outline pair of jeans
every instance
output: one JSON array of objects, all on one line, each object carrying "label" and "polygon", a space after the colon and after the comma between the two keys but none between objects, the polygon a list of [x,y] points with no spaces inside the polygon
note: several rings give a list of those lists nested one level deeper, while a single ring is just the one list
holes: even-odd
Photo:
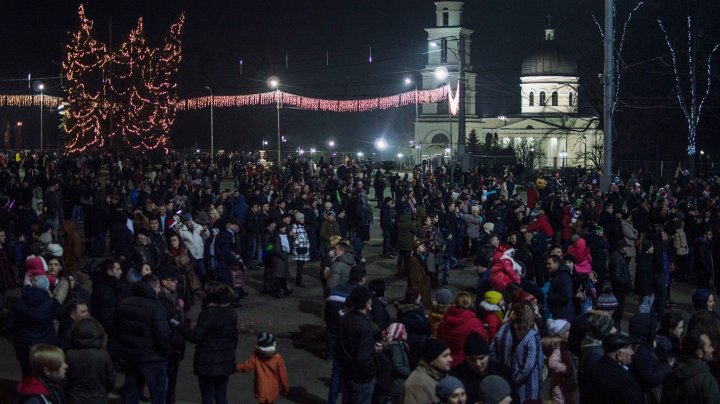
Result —
[{"label": "pair of jeans", "polygon": [[227,404],[228,402],[227,398],[228,376],[218,376],[210,377],[198,376],[199,385],[201,394],[201,404]]},{"label": "pair of jeans", "polygon": [[383,254],[388,254],[392,253],[393,250],[392,245],[392,229],[387,227],[383,227],[382,229],[383,243]]},{"label": "pair of jeans", "polygon": [[246,261],[249,265],[253,265],[260,261],[256,259],[257,253],[257,249],[259,244],[259,237],[253,234],[249,234],[247,240],[247,254]]},{"label": "pair of jeans", "polygon": [[203,282],[205,282],[207,274],[204,259],[195,259],[195,273],[199,279]]},{"label": "pair of jeans", "polygon": [[347,376],[342,382],[342,404],[371,404],[372,400],[375,383],[375,377],[368,382],[364,383],[355,383]]},{"label": "pair of jeans", "polygon": [[336,404],[341,388],[341,382],[339,364],[337,359],[333,358],[333,362],[329,384],[328,399],[328,404]]},{"label": "pair of jeans", "polygon": [[140,401],[140,389],[144,382],[147,385],[151,396],[151,404],[166,404],[167,385],[168,381],[167,377],[168,367],[167,361],[163,360],[162,361],[147,363],[127,363],[126,372],[126,382],[124,390],[124,404],[138,404]]}]

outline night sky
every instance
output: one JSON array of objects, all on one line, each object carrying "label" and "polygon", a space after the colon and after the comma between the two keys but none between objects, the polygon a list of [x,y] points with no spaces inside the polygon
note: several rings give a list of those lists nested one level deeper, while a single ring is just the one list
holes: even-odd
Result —
[{"label": "night sky", "polygon": [[[423,0],[376,0],[156,1],[98,1],[85,2],[87,16],[95,21],[95,37],[100,40],[118,46],[142,15],[148,39],[157,44],[180,13],[186,11],[183,57],[179,79],[180,98],[208,95],[205,85],[213,88],[215,95],[233,95],[267,91],[266,78],[271,75],[280,77],[282,91],[311,96],[331,98],[358,98],[384,96],[408,90],[402,83],[405,76],[418,76],[425,63],[425,27],[435,26],[434,2]],[[602,92],[597,75],[602,72],[602,40],[592,18],[593,13],[602,24],[602,0],[469,0],[465,2],[464,26],[476,31],[472,38],[472,69],[478,73],[478,113],[483,116],[519,113],[519,72],[523,56],[542,41],[549,15],[558,42],[578,59],[581,81],[581,107],[586,113],[601,114]],[[671,137],[666,148],[658,146],[652,155],[628,154],[627,158],[670,158],[673,150],[682,149],[687,129],[674,96],[673,78],[668,51],[655,20],[659,17],[666,20],[672,34],[682,38],[682,15],[696,10],[694,1],[662,0],[641,8],[628,31],[623,58],[625,63],[622,102],[617,118],[620,143],[630,146],[639,138],[649,139],[664,131]],[[77,1],[12,1],[4,1],[0,21],[0,35],[3,45],[0,60],[0,93],[28,94],[27,81],[11,81],[31,74],[35,77],[58,76],[66,34],[78,26]],[[281,109],[282,132],[289,140],[287,147],[322,147],[330,136],[338,140],[338,150],[371,150],[373,141],[383,135],[393,144],[399,144],[410,138],[415,108],[411,106],[388,111],[357,113],[326,113]],[[275,141],[275,110],[272,106],[255,108],[216,110],[215,143],[218,148],[259,148],[263,138]],[[172,139],[176,147],[209,147],[209,112],[205,110],[179,113]],[[716,80],[700,130],[699,147],[713,147],[711,134],[717,130],[720,80]],[[702,6],[700,51],[718,41],[718,5],[705,0]],[[30,133],[36,115],[26,110],[0,109],[0,121],[25,119]],[[618,25],[622,25],[627,9],[637,4],[636,0],[618,1]],[[59,80],[45,80],[48,94],[62,95]],[[373,48],[373,64],[368,63],[369,47]],[[715,63],[720,76],[720,55],[715,56]],[[45,129],[57,132],[53,123]]]}]

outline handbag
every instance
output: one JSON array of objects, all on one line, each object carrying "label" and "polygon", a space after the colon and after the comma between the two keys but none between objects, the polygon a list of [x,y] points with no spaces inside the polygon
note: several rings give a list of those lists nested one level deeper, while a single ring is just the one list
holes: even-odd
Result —
[{"label": "handbag", "polygon": [[191,292],[196,292],[202,289],[202,284],[201,282],[193,270],[191,270],[187,273],[188,285],[189,287]]},{"label": "handbag", "polygon": [[307,254],[309,250],[308,247],[297,247],[295,250],[295,252],[299,255],[303,255]]},{"label": "handbag", "polygon": [[240,266],[231,265],[230,268],[231,271],[232,285],[233,288],[241,288],[245,286],[244,277],[244,272]]}]

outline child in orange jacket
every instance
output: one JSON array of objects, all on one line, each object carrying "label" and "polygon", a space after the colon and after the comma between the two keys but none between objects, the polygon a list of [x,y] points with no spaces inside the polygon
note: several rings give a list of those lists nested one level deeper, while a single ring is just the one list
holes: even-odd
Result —
[{"label": "child in orange jacket", "polygon": [[270,333],[264,332],[259,334],[255,352],[243,363],[236,364],[236,372],[247,372],[254,371],[255,375],[254,386],[254,395],[258,403],[274,403],[278,398],[280,393],[287,395],[289,391],[289,387],[287,373],[284,361],[281,355],[276,352],[276,344],[274,336]]}]

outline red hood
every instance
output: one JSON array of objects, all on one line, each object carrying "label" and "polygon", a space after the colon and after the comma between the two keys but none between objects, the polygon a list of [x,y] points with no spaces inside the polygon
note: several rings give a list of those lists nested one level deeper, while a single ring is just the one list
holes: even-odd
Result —
[{"label": "red hood", "polygon": [[49,391],[47,388],[40,380],[33,376],[31,376],[22,381],[18,386],[17,391],[20,394],[26,396],[38,395],[42,395],[49,396]]},{"label": "red hood", "polygon": [[442,319],[453,327],[458,327],[476,316],[472,310],[465,309],[457,307],[450,307]]}]

